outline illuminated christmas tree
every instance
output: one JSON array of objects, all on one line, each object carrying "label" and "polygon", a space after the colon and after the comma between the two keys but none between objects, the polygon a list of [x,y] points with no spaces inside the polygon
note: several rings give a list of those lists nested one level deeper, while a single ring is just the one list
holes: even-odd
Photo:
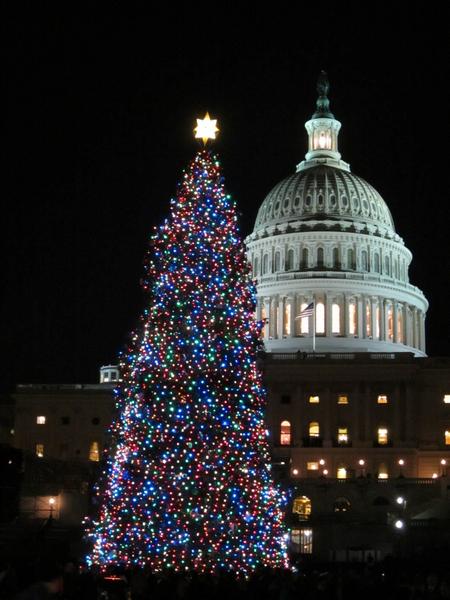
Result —
[{"label": "illuminated christmas tree", "polygon": [[[155,572],[166,568],[212,572],[223,569],[247,573],[262,565],[274,567],[287,566],[286,545],[282,521],[285,497],[272,481],[266,429],[263,418],[265,401],[260,374],[255,365],[260,325],[254,321],[255,296],[243,243],[239,235],[235,205],[225,191],[219,161],[210,151],[200,150],[185,172],[176,197],[171,203],[169,217],[153,236],[143,286],[149,293],[148,305],[121,365],[123,381],[117,390],[117,415],[111,429],[111,441],[102,479],[97,488],[98,514],[87,531],[93,547],[86,560],[105,569],[110,565],[149,565]],[[198,127],[211,123],[208,116]]]}]

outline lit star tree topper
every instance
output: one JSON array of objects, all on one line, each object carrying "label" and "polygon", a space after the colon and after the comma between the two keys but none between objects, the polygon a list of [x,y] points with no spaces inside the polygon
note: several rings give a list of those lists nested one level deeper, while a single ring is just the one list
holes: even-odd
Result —
[{"label": "lit star tree topper", "polygon": [[261,328],[254,318],[255,292],[242,240],[239,234],[235,204],[225,190],[219,160],[209,151],[200,149],[184,173],[175,199],[171,201],[169,216],[152,237],[143,284],[149,299],[128,349],[121,358],[122,381],[117,389],[117,410],[110,432],[110,442],[105,454],[105,469],[96,491],[97,512],[87,530],[92,545],[86,561],[105,570],[111,565],[146,566],[157,572],[168,568],[213,573],[223,569],[247,574],[260,566],[287,567],[286,541],[283,523],[284,494],[272,481],[266,426],[264,422],[265,394],[255,360]]},{"label": "lit star tree topper", "polygon": [[194,130],[195,134],[195,138],[202,139],[205,146],[209,139],[216,139],[216,133],[220,132],[217,126],[217,119],[210,119],[209,113],[206,112],[204,119],[197,119],[197,125]]}]

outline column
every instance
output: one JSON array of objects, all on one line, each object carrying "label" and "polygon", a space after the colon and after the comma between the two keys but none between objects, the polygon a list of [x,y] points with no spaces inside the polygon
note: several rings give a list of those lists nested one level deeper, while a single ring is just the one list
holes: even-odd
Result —
[{"label": "column", "polygon": [[425,340],[425,315],[422,311],[420,314],[420,324],[421,344],[420,349],[425,352],[426,345]]},{"label": "column", "polygon": [[287,307],[290,309],[288,310],[287,337],[291,337],[295,336],[295,330],[294,332],[295,322],[295,298],[290,296],[286,298]]},{"label": "column", "polygon": [[326,293],[324,298],[325,308],[325,333],[326,337],[332,337],[332,308],[333,300],[332,296],[328,293]]},{"label": "column", "polygon": [[371,298],[370,300],[371,304],[371,331],[372,339],[378,339],[377,332],[377,303],[376,298],[372,297]]},{"label": "column", "polygon": [[349,337],[350,333],[349,332],[349,298],[347,294],[344,294],[343,299],[343,320],[344,318],[343,331],[345,337]]},{"label": "column", "polygon": [[363,303],[361,295],[356,297],[357,309],[357,336],[362,339],[364,336],[364,328],[363,307]]},{"label": "column", "polygon": [[367,298],[364,294],[361,297],[361,303],[362,311],[361,309],[362,327],[362,336],[365,340],[368,337],[367,332]]},{"label": "column", "polygon": [[398,305],[396,301],[393,301],[392,313],[393,315],[393,339],[394,343],[398,343]]},{"label": "column", "polygon": [[386,321],[385,306],[385,302],[383,298],[379,297],[378,299],[380,315],[380,340],[386,340]]},{"label": "column", "polygon": [[412,316],[412,320],[413,346],[415,348],[419,348],[418,331],[418,312],[417,307],[414,307]]},{"label": "column", "polygon": [[262,304],[261,306],[262,301],[261,298],[258,298],[256,304],[256,319],[257,321],[261,321],[262,317]]},{"label": "column", "polygon": [[277,314],[277,323],[276,336],[279,340],[283,338],[284,330],[283,326],[284,318],[284,307],[285,297],[281,296],[278,297]]}]

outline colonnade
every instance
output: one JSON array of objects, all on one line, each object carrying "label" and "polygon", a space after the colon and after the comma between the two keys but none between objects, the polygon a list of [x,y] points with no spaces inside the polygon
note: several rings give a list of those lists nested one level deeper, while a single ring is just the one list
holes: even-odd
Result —
[{"label": "colonnade", "polygon": [[[263,336],[265,340],[312,336],[314,321],[317,336],[330,337],[343,337],[379,340],[403,344],[425,352],[425,313],[415,306],[380,296],[360,294],[332,294],[328,293],[304,294],[282,294],[258,298],[256,313],[257,320],[264,320]],[[315,316],[297,318],[303,309],[313,302],[315,306]]]}]

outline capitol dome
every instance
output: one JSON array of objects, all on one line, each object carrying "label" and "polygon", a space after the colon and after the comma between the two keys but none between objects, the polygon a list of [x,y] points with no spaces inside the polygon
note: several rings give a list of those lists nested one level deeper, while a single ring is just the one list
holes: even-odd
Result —
[{"label": "capitol dome", "polygon": [[327,94],[329,86],[326,74],[319,77],[317,110],[305,126],[309,136],[308,152],[293,174],[279,182],[269,193],[259,209],[253,232],[247,239],[248,254],[257,283],[257,318],[264,320],[264,338],[267,351],[366,352],[412,352],[418,356],[425,356],[425,316],[428,304],[422,292],[409,283],[408,269],[413,257],[396,231],[389,208],[379,193],[362,178],[352,173],[338,151],[338,136],[341,125],[330,111]]}]

